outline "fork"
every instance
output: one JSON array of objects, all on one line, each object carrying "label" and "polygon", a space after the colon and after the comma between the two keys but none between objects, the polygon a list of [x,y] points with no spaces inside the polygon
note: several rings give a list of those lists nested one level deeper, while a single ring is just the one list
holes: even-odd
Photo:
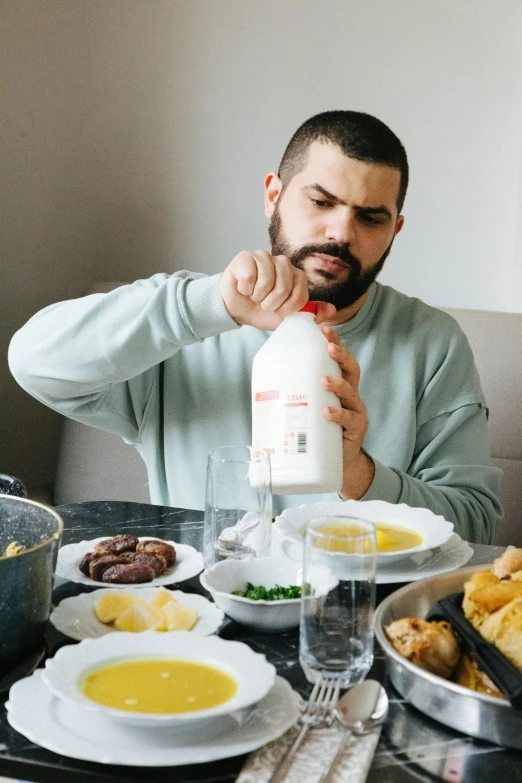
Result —
[{"label": "fork", "polygon": [[330,678],[322,676],[316,681],[305,710],[299,718],[302,727],[290,750],[278,765],[267,783],[281,783],[287,774],[297,751],[311,728],[327,723],[333,718],[332,711],[338,700],[341,683],[338,678]]}]

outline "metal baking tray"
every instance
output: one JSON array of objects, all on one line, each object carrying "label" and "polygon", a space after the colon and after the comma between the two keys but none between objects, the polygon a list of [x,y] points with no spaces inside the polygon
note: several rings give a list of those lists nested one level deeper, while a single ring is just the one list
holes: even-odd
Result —
[{"label": "metal baking tray", "polygon": [[443,597],[463,590],[464,583],[477,571],[490,569],[488,564],[464,568],[445,574],[409,584],[393,593],[378,606],[375,618],[375,633],[387,659],[390,680],[405,700],[430,717],[465,734],[511,748],[522,749],[522,711],[516,710],[507,701],[476,692],[432,674],[412,664],[397,652],[386,638],[383,628],[395,620],[407,617],[425,618],[430,608]]}]

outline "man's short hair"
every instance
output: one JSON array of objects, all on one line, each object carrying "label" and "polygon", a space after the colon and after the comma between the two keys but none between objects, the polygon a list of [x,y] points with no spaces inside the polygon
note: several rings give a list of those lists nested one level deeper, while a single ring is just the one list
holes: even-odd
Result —
[{"label": "man's short hair", "polygon": [[409,171],[406,152],[400,140],[385,123],[369,114],[347,110],[334,110],[318,114],[305,121],[294,134],[286,148],[278,172],[284,188],[296,174],[305,167],[309,147],[315,141],[332,143],[338,145],[346,156],[362,162],[388,166],[400,170],[400,182],[397,203],[398,213],[402,209],[408,185]]}]

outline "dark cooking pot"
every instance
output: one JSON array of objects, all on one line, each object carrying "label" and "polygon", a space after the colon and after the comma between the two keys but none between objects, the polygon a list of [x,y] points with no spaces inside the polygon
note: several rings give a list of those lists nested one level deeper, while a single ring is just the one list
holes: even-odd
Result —
[{"label": "dark cooking pot", "polygon": [[[26,499],[0,494],[0,666],[8,666],[42,645],[45,625],[50,613],[54,572],[63,525],[61,517],[51,508]],[[6,549],[14,540],[25,548],[21,553],[9,557],[5,556]]]},{"label": "dark cooking pot", "polygon": [[0,473],[0,494],[2,494],[27,498],[27,489],[20,479],[6,474]]}]

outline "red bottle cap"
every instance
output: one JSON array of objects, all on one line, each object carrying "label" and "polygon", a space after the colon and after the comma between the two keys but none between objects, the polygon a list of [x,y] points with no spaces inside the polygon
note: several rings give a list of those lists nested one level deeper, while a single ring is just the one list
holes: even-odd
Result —
[{"label": "red bottle cap", "polygon": [[314,314],[315,316],[317,313],[317,303],[312,301],[310,301],[302,308],[301,308],[300,312],[309,312]]}]

